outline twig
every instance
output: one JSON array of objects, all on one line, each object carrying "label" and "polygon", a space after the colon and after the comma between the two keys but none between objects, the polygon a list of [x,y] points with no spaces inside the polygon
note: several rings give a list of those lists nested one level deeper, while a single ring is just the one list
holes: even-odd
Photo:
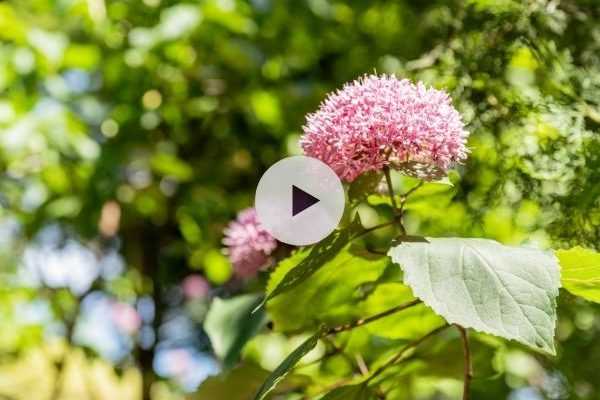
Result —
[{"label": "twig", "polygon": [[401,195],[402,200],[403,198],[403,201],[401,207],[408,197],[422,186],[423,186],[424,182],[425,181],[419,181],[419,183],[410,189],[405,193]]},{"label": "twig", "polygon": [[326,354],[322,357],[309,363],[298,366],[297,368],[302,368],[314,364],[337,354],[341,354],[346,357],[351,362],[353,361],[351,357],[344,353],[343,349],[337,346],[334,342],[329,340],[327,337],[328,336],[350,330],[355,328],[360,327],[400,311],[404,310],[421,303],[421,301],[417,299],[410,302],[402,304],[367,318],[360,319],[350,323],[330,328],[324,331],[321,335],[321,339],[328,342],[334,349],[334,351]]},{"label": "twig", "polygon": [[365,361],[361,355],[357,353],[356,355],[355,353],[355,358],[356,362],[361,374],[364,376],[366,376],[369,374],[369,370],[365,362]]},{"label": "twig", "polygon": [[[337,345],[334,340],[331,339],[326,336],[322,337],[323,341],[333,347],[336,351],[336,353],[340,355],[345,358],[347,362],[351,365],[354,365],[354,360],[350,355],[345,352],[343,348]],[[356,372],[360,372],[360,368],[359,370]],[[354,370],[356,371],[355,367]]]},{"label": "twig", "polygon": [[444,48],[442,45],[438,45],[421,57],[417,59],[409,61],[405,65],[405,69],[408,71],[423,69],[430,67],[435,64],[439,57],[443,54]]},{"label": "twig", "polygon": [[396,223],[397,218],[395,218],[391,221],[390,221],[373,226],[374,227],[367,228],[362,231],[355,236],[355,238],[357,238],[367,234],[371,232],[382,228],[387,227]]},{"label": "twig", "polygon": [[467,330],[463,327],[457,324],[454,325],[459,331],[462,339],[464,355],[464,375],[463,396],[463,400],[470,400],[470,384],[473,377],[472,366],[471,354]]},{"label": "twig", "polygon": [[366,246],[366,248],[367,252],[368,252],[375,255],[380,255],[384,256],[387,255],[387,251],[384,251],[376,249],[371,248],[368,246]]},{"label": "twig", "polygon": [[394,356],[383,365],[376,370],[365,382],[369,382],[386,370],[388,368],[402,360],[405,353],[409,350],[419,345],[431,337],[444,330],[448,328],[451,325],[444,325],[428,333],[422,337],[414,341],[409,343],[404,347]]},{"label": "twig", "polygon": [[406,309],[414,306],[422,302],[417,299],[410,302],[394,307],[383,312],[372,316],[367,318],[360,319],[350,323],[330,328],[323,333],[323,336],[327,336],[333,334],[335,334],[353,329],[370,323],[395,313]]}]

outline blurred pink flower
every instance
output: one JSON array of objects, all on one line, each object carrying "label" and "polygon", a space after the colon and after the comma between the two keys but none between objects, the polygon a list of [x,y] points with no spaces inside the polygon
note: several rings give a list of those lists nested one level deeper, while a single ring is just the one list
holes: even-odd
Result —
[{"label": "blurred pink flower", "polygon": [[206,279],[199,275],[189,275],[183,280],[182,285],[182,290],[184,294],[187,299],[197,299],[206,298],[208,295],[210,290],[210,286]]},{"label": "blurred pink flower", "polygon": [[134,307],[126,303],[114,302],[111,307],[111,318],[117,329],[127,334],[133,334],[137,332],[141,326],[142,320],[140,316]]},{"label": "blurred pink flower", "polygon": [[171,349],[165,356],[166,360],[166,364],[168,365],[170,374],[176,376],[181,376],[185,374],[187,370],[191,367],[192,361],[190,353],[184,349]]},{"label": "blurred pink flower", "polygon": [[265,230],[261,226],[258,221],[255,208],[249,208],[240,212],[235,220],[231,222],[224,231],[225,237],[222,243],[227,247],[226,251],[238,277],[252,277],[262,268],[266,266],[270,260],[269,255],[274,251],[277,246],[277,241]]},{"label": "blurred pink flower", "polygon": [[426,180],[443,176],[451,166],[467,158],[466,140],[468,136],[460,115],[446,92],[427,87],[421,82],[414,84],[406,79],[400,80],[393,76],[368,75],[346,84],[342,89],[330,94],[315,113],[308,115],[300,143],[307,155],[320,159],[327,164],[343,179],[350,182],[363,173],[372,170],[380,170],[387,165]]}]

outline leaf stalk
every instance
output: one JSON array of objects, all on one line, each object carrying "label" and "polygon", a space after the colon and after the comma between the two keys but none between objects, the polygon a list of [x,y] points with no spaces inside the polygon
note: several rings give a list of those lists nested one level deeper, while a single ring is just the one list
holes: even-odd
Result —
[{"label": "leaf stalk", "polygon": [[471,354],[469,341],[468,334],[467,330],[463,327],[455,323],[455,327],[456,327],[460,333],[462,339],[464,356],[464,369],[463,392],[463,400],[470,400],[470,385],[473,377],[472,364]]}]

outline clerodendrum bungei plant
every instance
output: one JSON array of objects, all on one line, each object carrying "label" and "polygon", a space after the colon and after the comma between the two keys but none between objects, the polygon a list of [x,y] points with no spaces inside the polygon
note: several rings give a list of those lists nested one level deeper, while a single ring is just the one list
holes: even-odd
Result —
[{"label": "clerodendrum bungei plant", "polygon": [[[464,382],[463,399],[469,399],[473,360],[478,346],[470,342],[469,331],[481,341],[500,343],[505,339],[517,342],[541,354],[556,355],[554,336],[562,265],[562,285],[575,294],[595,301],[598,295],[585,282],[600,255],[580,248],[555,252],[528,247],[513,247],[482,238],[437,238],[416,236],[419,232],[407,232],[404,219],[406,210],[419,206],[419,199],[452,191],[453,187],[447,175],[450,168],[465,161],[468,155],[466,131],[460,115],[445,92],[388,76],[364,76],[329,96],[315,113],[308,116],[300,143],[306,155],[318,158],[329,165],[348,185],[347,215],[338,230],[317,245],[296,250],[279,262],[271,274],[263,303],[276,331],[287,333],[312,333],[266,379],[255,395],[256,400],[264,399],[290,373],[343,356],[359,367],[357,373],[350,372],[346,378],[323,383],[314,388],[303,387],[305,398],[338,399],[368,399],[385,398],[399,388],[396,381],[406,375],[409,362],[418,371],[434,354],[462,345],[462,375]],[[254,210],[244,210],[227,229],[224,242],[239,276],[247,277],[272,264],[280,254],[275,240],[259,226]],[[388,219],[364,226],[357,211],[361,204],[368,204]],[[321,356],[307,363],[298,364],[310,351],[321,346]],[[211,316],[209,312],[206,331],[211,334]],[[378,249],[373,248],[371,236],[377,236]]]}]

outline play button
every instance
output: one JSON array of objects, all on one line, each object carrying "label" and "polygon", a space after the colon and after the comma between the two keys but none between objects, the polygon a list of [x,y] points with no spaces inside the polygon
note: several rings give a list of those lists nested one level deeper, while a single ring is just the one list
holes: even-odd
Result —
[{"label": "play button", "polygon": [[292,185],[292,217],[315,204],[320,200],[301,189],[294,185]]},{"label": "play button", "polygon": [[301,246],[315,243],[325,238],[337,227],[344,211],[345,200],[343,187],[340,180],[332,169],[318,159],[304,156],[296,156],[283,159],[271,166],[260,179],[256,192],[255,205],[259,220],[264,228],[279,241],[292,245]]}]

